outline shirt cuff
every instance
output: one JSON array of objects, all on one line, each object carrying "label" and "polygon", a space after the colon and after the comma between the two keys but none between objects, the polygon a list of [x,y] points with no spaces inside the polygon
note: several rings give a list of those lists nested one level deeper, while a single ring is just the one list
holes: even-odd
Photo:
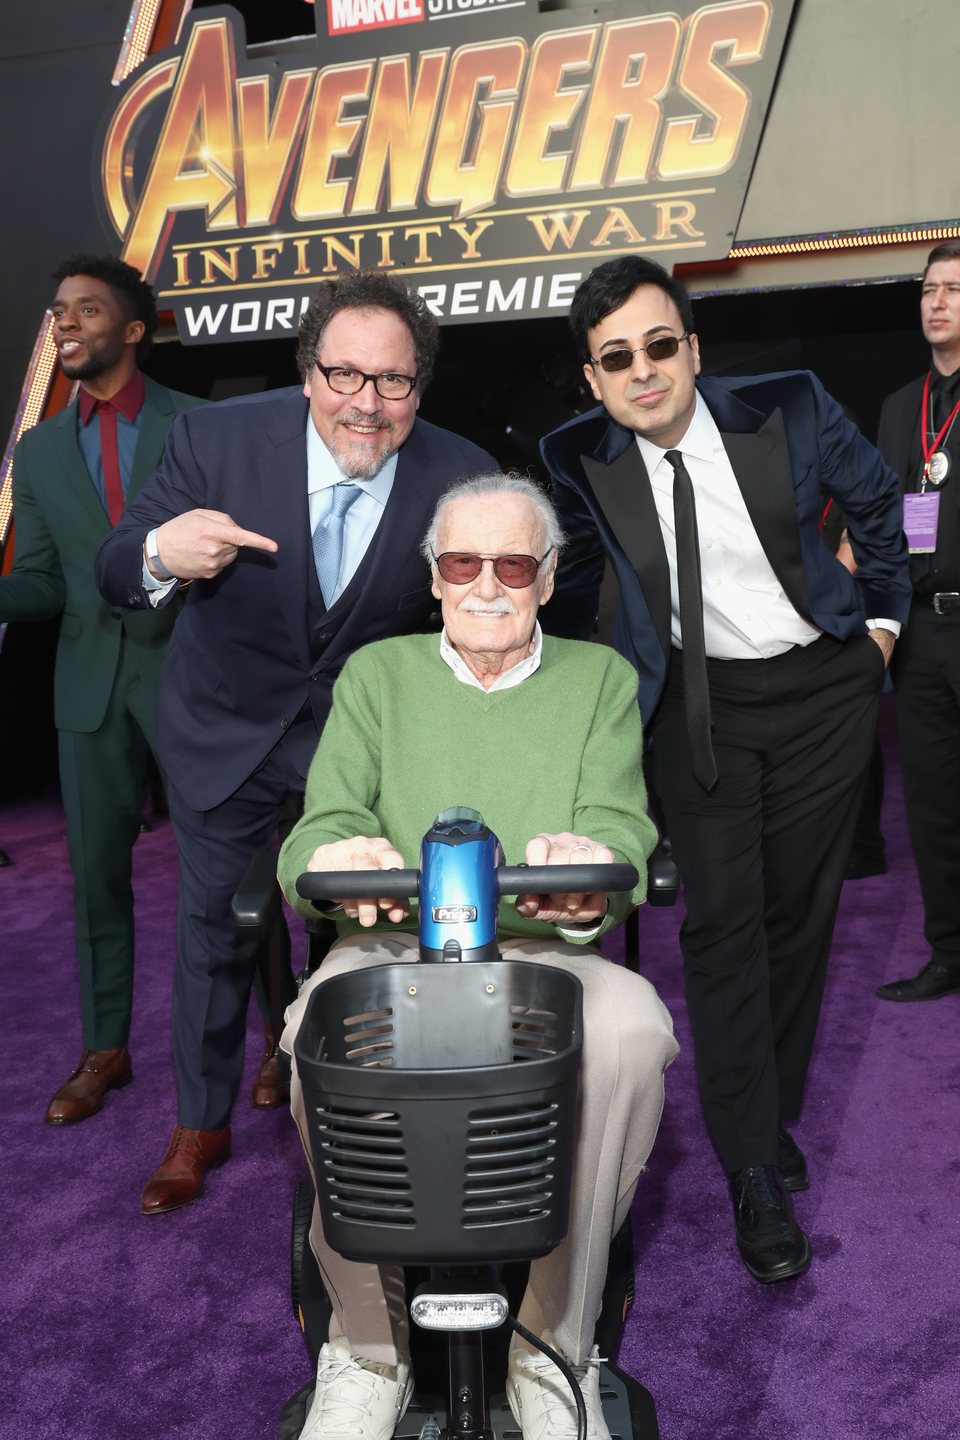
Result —
[{"label": "shirt cuff", "polygon": [[890,631],[895,637],[899,637],[902,626],[900,621],[887,618],[868,618],[865,623],[868,630],[877,629],[884,629]]},{"label": "shirt cuff", "polygon": [[161,603],[179,583],[178,579],[174,577],[168,581],[161,581],[155,578],[149,570],[145,559],[142,566],[142,587],[151,606],[157,608]]}]

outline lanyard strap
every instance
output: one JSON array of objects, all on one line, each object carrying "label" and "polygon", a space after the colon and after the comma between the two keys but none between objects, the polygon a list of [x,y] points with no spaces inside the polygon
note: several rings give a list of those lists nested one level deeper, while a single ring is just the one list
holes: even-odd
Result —
[{"label": "lanyard strap", "polygon": [[921,448],[924,460],[924,479],[928,478],[930,460],[952,428],[953,423],[960,409],[960,400],[957,401],[932,442],[928,443],[927,416],[931,415],[931,431],[932,429],[932,414],[929,409],[931,375],[929,370],[924,382],[921,410],[920,431]]}]

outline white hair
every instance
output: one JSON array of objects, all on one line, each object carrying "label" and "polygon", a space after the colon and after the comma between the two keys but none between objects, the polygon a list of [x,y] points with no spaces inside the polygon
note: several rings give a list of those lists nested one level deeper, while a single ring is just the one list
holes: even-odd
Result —
[{"label": "white hair", "polygon": [[443,494],[438,503],[429,527],[420,547],[422,556],[432,565],[435,556],[442,516],[448,506],[460,500],[514,495],[526,498],[536,510],[543,525],[545,544],[557,556],[565,544],[565,537],[553,504],[544,491],[534,482],[518,474],[494,472],[459,481]]}]

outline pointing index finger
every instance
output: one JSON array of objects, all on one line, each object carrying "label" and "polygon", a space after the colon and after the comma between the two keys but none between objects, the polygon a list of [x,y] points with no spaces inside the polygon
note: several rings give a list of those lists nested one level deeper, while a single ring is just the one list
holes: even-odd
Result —
[{"label": "pointing index finger", "polygon": [[279,547],[275,541],[256,532],[251,532],[236,526],[226,538],[228,542],[238,548],[247,547],[270,553],[277,553]]}]

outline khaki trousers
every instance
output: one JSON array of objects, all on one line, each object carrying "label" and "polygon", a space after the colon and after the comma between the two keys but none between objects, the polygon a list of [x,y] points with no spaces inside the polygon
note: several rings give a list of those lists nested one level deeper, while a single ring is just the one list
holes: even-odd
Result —
[{"label": "khaki trousers", "polygon": [[[583,1363],[589,1355],[602,1298],[610,1241],[626,1217],[658,1129],[664,1097],[663,1073],[678,1053],[670,1016],[650,983],[589,950],[558,941],[508,941],[500,946],[504,960],[527,960],[569,971],[581,981],[583,992],[583,1041],[579,1108],[569,1226],[566,1238],[552,1253],[531,1263],[529,1285],[563,1353],[574,1363]],[[328,1248],[316,1205],[309,1237],[333,1304],[331,1336],[346,1335],[355,1351],[371,1360],[393,1365],[408,1350],[403,1278],[399,1268],[347,1261]],[[290,1055],[312,989],[324,980],[357,967],[416,961],[418,940],[411,933],[351,936],[337,944],[287,1012],[281,1047]],[[311,1160],[302,1089],[294,1064],[290,1105],[309,1164]]]}]

